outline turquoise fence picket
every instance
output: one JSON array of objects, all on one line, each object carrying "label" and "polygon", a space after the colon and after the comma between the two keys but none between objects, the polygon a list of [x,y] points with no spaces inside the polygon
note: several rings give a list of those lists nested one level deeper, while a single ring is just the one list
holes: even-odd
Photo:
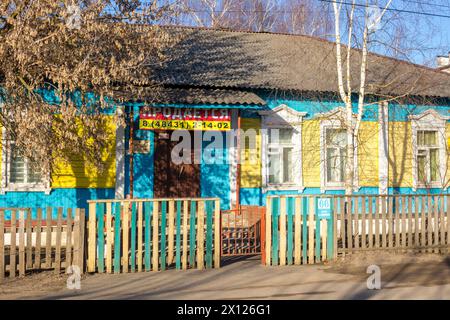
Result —
[{"label": "turquoise fence picket", "polygon": [[121,267],[120,263],[121,261],[121,228],[121,203],[117,202],[114,207],[114,220],[115,218],[114,227],[114,239],[115,237],[114,244],[114,272],[116,273],[120,273]]},{"label": "turquoise fence picket", "polygon": [[153,203],[151,202],[145,202],[143,206],[144,213],[145,219],[145,256],[144,260],[145,268],[146,272],[151,270],[151,247],[152,249],[151,242],[151,217],[153,209]]},{"label": "turquoise fence picket", "polygon": [[279,246],[279,231],[278,226],[280,202],[280,198],[273,198],[272,201],[272,264],[277,265],[278,265],[279,259],[279,254],[278,250]]},{"label": "turquoise fence picket", "polygon": [[161,208],[161,270],[165,271],[166,267],[166,241],[167,243],[166,234],[167,212],[167,201],[162,201]]},{"label": "turquoise fence picket", "polygon": [[189,258],[189,263],[192,267],[195,266],[195,259],[196,239],[196,202],[192,200],[190,210],[190,237],[189,235],[190,244],[189,251],[190,249]]},{"label": "turquoise fence picket", "polygon": [[176,205],[176,269],[179,270],[181,269],[181,206],[182,202],[177,200]]}]

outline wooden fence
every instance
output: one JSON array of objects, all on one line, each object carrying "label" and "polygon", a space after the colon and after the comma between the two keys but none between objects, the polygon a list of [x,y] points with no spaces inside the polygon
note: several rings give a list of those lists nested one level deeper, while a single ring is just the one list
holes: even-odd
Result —
[{"label": "wooden fence", "polygon": [[144,199],[122,200],[104,200],[88,201],[89,205],[88,237],[87,241],[88,249],[88,257],[87,268],[88,272],[113,273],[157,270],[164,270],[174,265],[176,269],[199,268],[197,269],[211,268],[220,266],[220,200],[216,198],[180,199]]},{"label": "wooden fence", "polygon": [[[57,273],[71,265],[77,265],[82,273],[84,258],[84,209],[76,209],[74,217],[71,209],[67,209],[66,214],[67,219],[63,219],[63,208],[46,208],[45,217],[41,208],[36,210],[36,218],[32,220],[32,212],[30,208],[0,208],[0,282],[7,276],[11,277],[22,276],[33,271],[53,269]],[[57,209],[57,219],[52,219],[52,211]],[[7,212],[10,219],[5,219]]]},{"label": "wooden fence", "polygon": [[263,263],[270,265],[312,264],[334,258],[335,254],[333,241],[334,227],[332,220],[323,219],[319,219],[315,212],[317,197],[311,196],[267,196],[265,227],[265,253]]},{"label": "wooden fence", "polygon": [[[450,205],[450,195],[445,194],[431,195],[417,195],[397,195],[381,196],[377,195],[327,196],[268,196],[267,200],[265,224],[266,228],[265,254],[262,261],[267,265],[310,264],[336,258],[338,254],[345,255],[353,252],[373,250],[394,250],[400,252],[414,251],[432,253],[450,253],[450,223],[449,219]],[[329,219],[321,219],[317,214],[317,205],[318,199],[330,198],[331,214]]]},{"label": "wooden fence", "polygon": [[449,252],[450,244],[450,225],[449,221],[450,203],[450,195],[416,195],[367,196],[338,196],[334,198],[334,210],[336,214],[336,240],[337,252],[344,255],[355,251],[378,250],[416,251],[440,253]]},{"label": "wooden fence", "polygon": [[[221,251],[226,245],[230,246],[228,238],[220,240],[223,230],[229,236],[236,226],[227,222],[221,227],[220,199],[216,198],[182,198],[170,199],[98,200],[89,201],[89,218],[85,232],[85,209],[72,209],[55,208],[37,209],[34,220],[30,208],[0,208],[0,282],[6,277],[22,276],[29,272],[51,268],[57,273],[71,265],[79,266],[83,273],[85,257],[85,243],[87,243],[87,272],[111,273],[165,270],[172,267],[179,269],[220,267]],[[238,219],[240,240],[237,244],[237,254],[254,253],[244,248],[255,246],[256,240],[261,238],[262,261],[267,265],[314,264],[358,251],[377,250],[414,251],[449,254],[450,250],[450,195],[417,195],[398,195],[308,196],[292,195],[267,197],[265,218],[256,224],[250,221],[245,225],[243,216]],[[331,215],[324,217],[318,215],[318,202],[325,198],[329,199]],[[259,237],[255,226],[265,233]],[[56,219],[51,218],[56,209]]]}]

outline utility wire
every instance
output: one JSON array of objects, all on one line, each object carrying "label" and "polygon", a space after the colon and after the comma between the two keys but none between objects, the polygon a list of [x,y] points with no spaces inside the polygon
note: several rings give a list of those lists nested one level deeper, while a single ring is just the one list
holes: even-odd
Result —
[{"label": "utility wire", "polygon": [[406,0],[402,0],[403,2],[408,3],[413,3],[417,4],[433,6],[435,7],[450,8],[450,5],[446,5],[442,4],[429,2],[423,1]]},{"label": "utility wire", "polygon": [[[238,10],[235,9],[231,10],[210,10],[188,9],[183,13],[207,13],[211,14],[212,13],[216,14],[225,13],[242,13],[246,14],[251,13],[268,13],[266,12],[275,13],[293,13],[298,12],[293,10],[244,10],[246,9]],[[382,10],[386,9],[388,11],[393,11],[403,13],[408,13],[413,14],[430,16],[435,17],[450,18],[450,15],[437,14],[429,12],[422,12],[410,10],[401,9],[393,8],[387,8],[380,6],[375,6]],[[334,1],[332,0],[318,0],[322,2],[333,3]],[[359,4],[355,3],[355,6],[362,7],[367,7],[363,4]],[[352,3],[348,2],[338,2],[347,5],[353,5]],[[408,2],[422,3],[418,1],[410,1]],[[442,5],[442,6],[450,8],[450,6],[446,6]],[[327,12],[332,12],[332,10],[327,10]]]},{"label": "utility wire", "polygon": [[[425,12],[421,12],[409,10],[400,9],[385,7],[374,5],[370,5],[376,7],[383,10],[392,11],[403,13],[407,13],[421,15],[430,16],[435,17],[450,18],[450,15],[435,14],[433,13]],[[339,4],[349,5],[353,5],[359,7],[366,7],[366,5],[362,4],[353,3],[347,2],[343,2],[339,1]],[[318,0],[322,2],[334,3],[336,1],[330,0]]]}]

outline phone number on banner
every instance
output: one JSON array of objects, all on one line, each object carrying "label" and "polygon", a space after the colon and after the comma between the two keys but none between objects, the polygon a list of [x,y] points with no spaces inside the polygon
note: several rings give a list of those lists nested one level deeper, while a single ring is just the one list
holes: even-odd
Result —
[{"label": "phone number on banner", "polygon": [[139,129],[150,130],[160,129],[181,130],[208,130],[225,131],[231,129],[231,125],[230,121],[205,121],[183,120],[162,120],[144,119],[140,119]]}]

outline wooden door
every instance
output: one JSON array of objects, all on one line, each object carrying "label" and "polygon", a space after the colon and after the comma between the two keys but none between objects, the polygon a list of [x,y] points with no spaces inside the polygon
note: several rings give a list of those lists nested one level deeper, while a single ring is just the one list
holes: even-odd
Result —
[{"label": "wooden door", "polygon": [[[194,163],[194,148],[191,147],[191,163],[175,164],[171,159],[171,154],[173,147],[179,142],[175,141],[171,141],[170,137],[171,131],[155,131],[154,173],[154,196],[158,198],[169,198],[200,197],[200,165]],[[191,146],[194,146],[193,139],[193,132],[191,132]]]}]

